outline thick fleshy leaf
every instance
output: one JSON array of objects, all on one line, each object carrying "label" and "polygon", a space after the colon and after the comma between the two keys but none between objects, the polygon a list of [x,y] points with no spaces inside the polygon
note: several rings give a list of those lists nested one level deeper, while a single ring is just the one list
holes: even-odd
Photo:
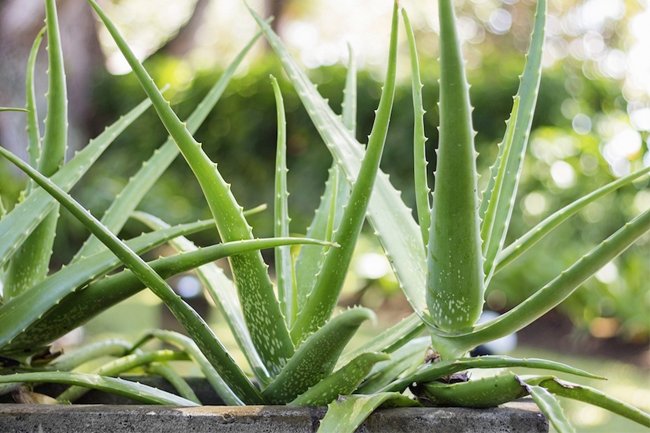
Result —
[{"label": "thick fleshy leaf", "polygon": [[468,350],[480,344],[506,336],[521,329],[536,320],[556,306],[569,296],[587,279],[592,276],[606,264],[623,252],[650,229],[650,209],[629,222],[577,261],[571,266],[520,304],[506,313],[493,320],[477,326],[473,332],[456,336],[445,336],[439,338],[440,343],[453,346],[460,350]]},{"label": "thick fleshy leaf", "polygon": [[354,395],[343,397],[336,401],[328,405],[328,410],[319,427],[317,433],[353,433],[364,422],[366,418],[380,406],[385,405],[392,407],[403,407],[420,406],[417,402],[399,393],[380,393],[371,395]]},{"label": "thick fleshy leaf", "polygon": [[198,365],[205,377],[219,397],[228,405],[243,405],[243,403],[232,391],[219,375],[216,370],[202,353],[192,339],[176,332],[160,330],[153,330],[140,340],[140,344],[152,337],[159,339],[164,342],[180,348],[192,358]]},{"label": "thick fleshy leaf", "polygon": [[352,186],[349,200],[343,211],[341,222],[334,233],[333,240],[342,246],[340,248],[327,250],[321,269],[315,277],[316,282],[291,330],[291,336],[296,343],[303,341],[306,336],[320,328],[327,321],[335,307],[347,273],[357,239],[361,231],[377,174],[387,134],[393,102],[395,90],[397,54],[398,12],[397,2],[394,4],[388,63],[385,82],[372,130],[370,134],[368,146],[356,179]]},{"label": "thick fleshy leaf", "polygon": [[[255,376],[263,385],[267,385],[272,379],[258,355],[247,328],[241,310],[241,306],[237,297],[236,289],[232,281],[228,278],[220,267],[213,263],[208,263],[195,269],[197,275],[211,298],[220,309],[230,328],[234,337],[249,363]],[[155,230],[170,226],[155,216],[140,212],[135,212],[134,217]],[[184,237],[172,239],[169,244],[180,253],[187,253],[199,250],[191,241]]]},{"label": "thick fleshy leaf", "polygon": [[[17,336],[10,345],[2,347],[3,356],[21,354],[48,343],[81,325],[101,312],[144,289],[145,285],[130,271],[124,271],[118,274],[91,283],[82,290],[64,298],[31,326]],[[322,246],[324,242],[302,238],[273,238],[231,242],[204,248],[187,253],[155,260],[149,264],[164,278],[194,269],[212,261],[232,255],[264,248],[272,248],[278,245],[314,243]]]},{"label": "thick fleshy leaf", "polygon": [[109,356],[117,357],[124,356],[131,348],[131,344],[123,340],[117,339],[111,339],[83,345],[76,349],[59,356],[50,366],[56,370],[65,371],[72,370],[85,363],[102,357]]},{"label": "thick fleshy leaf", "polygon": [[575,429],[567,418],[565,413],[558,400],[546,389],[540,386],[531,386],[527,386],[527,391],[533,399],[540,410],[546,417],[558,433],[575,433]]},{"label": "thick fleshy leaf", "polygon": [[428,244],[431,214],[430,195],[431,191],[428,185],[427,174],[427,164],[425,146],[427,139],[424,132],[424,119],[425,111],[423,107],[422,96],[422,91],[423,85],[421,80],[420,69],[414,33],[407,14],[405,10],[401,10],[408,40],[411,66],[411,72],[412,94],[414,113],[414,123],[413,127],[414,135],[413,139],[414,159],[414,183],[417,214],[424,245]]},{"label": "thick fleshy leaf", "polygon": [[28,59],[26,71],[26,81],[25,85],[26,91],[26,108],[28,113],[27,118],[28,149],[29,163],[34,167],[38,166],[41,150],[41,138],[39,126],[39,121],[37,109],[36,95],[34,83],[35,68],[38,51],[41,45],[46,28],[44,27],[37,35],[32,46]]},{"label": "thick fleshy leaf", "polygon": [[486,235],[483,239],[486,243],[483,248],[485,255],[485,274],[489,281],[494,269],[494,261],[503,246],[513,209],[530,132],[542,74],[542,59],[547,11],[547,0],[538,0],[536,10],[533,32],[524,70],[511,116],[511,137],[506,136],[504,143],[500,147],[495,165],[504,166],[505,175],[501,182],[496,183],[496,178],[492,178],[483,197],[482,209],[488,210],[487,200],[495,202],[489,204],[495,215],[489,219],[490,227],[485,228]]},{"label": "thick fleshy leaf", "polygon": [[642,411],[637,408],[626,403],[611,397],[591,387],[576,384],[555,378],[549,378],[541,381],[538,381],[539,385],[545,388],[553,394],[598,406],[650,428],[650,414]]},{"label": "thick fleshy leaf", "polygon": [[292,401],[289,405],[296,406],[320,406],[328,404],[341,395],[347,395],[352,393],[366,377],[376,363],[390,359],[389,355],[381,353],[365,353],[352,360],[352,361],[322,380]]},{"label": "thick fleshy leaf", "polygon": [[0,154],[10,161],[24,172],[58,201],[77,219],[110,249],[133,274],[157,296],[161,299],[186,330],[232,390],[244,401],[251,403],[260,402],[259,393],[246,377],[239,367],[229,355],[214,333],[197,313],[175,293],[173,289],[150,266],[106,228],[84,208],[71,197],[47,178],[22,161],[4,148],[0,148]]},{"label": "thick fleshy leaf", "polygon": [[[0,322],[4,323],[0,330],[0,351],[6,350],[6,345],[10,344],[12,340],[41,318],[45,313],[67,296],[83,287],[91,280],[107,273],[121,264],[119,259],[110,252],[104,252],[80,261],[63,269],[49,277],[29,290],[7,301],[4,305],[0,306]],[[173,227],[155,232],[144,234],[125,243],[136,252],[141,253],[162,244],[172,238],[180,235],[192,233],[212,226],[202,222]]]},{"label": "thick fleshy leaf", "polygon": [[[288,237],[290,232],[290,220],[288,206],[287,176],[286,147],[286,118],[282,94],[276,78],[271,75],[271,82],[276,102],[277,120],[277,138],[275,172],[274,237]],[[290,329],[293,319],[296,315],[293,310],[297,308],[297,298],[294,287],[293,265],[290,246],[282,246],[275,249],[275,268],[277,283],[278,297],[287,325]]]},{"label": "thick fleshy leaf", "polygon": [[[411,214],[411,210],[406,207],[400,197],[400,193],[391,185],[386,175],[380,171],[377,176],[368,209],[368,217],[382,243],[407,298],[416,312],[420,313],[426,309],[425,294],[426,281],[425,249],[422,243],[421,233]],[[276,53],[308,113],[339,167],[343,170],[349,182],[353,182],[356,178],[364,153],[364,148],[355,138],[318,92],[305,73],[297,64],[279,38],[270,27],[253,14],[270,45]]]},{"label": "thick fleshy leaf", "polygon": [[521,383],[516,375],[510,372],[506,372],[493,376],[473,380],[449,384],[435,381],[418,384],[412,390],[425,405],[442,406],[484,408],[495,407],[528,395],[526,385]]},{"label": "thick fleshy leaf", "polygon": [[[27,196],[25,200],[17,204],[0,222],[0,267],[5,263],[44,217],[56,206],[56,201],[43,190],[35,190]],[[120,118],[89,143],[80,151],[50,179],[65,191],[69,191],[121,132],[137,119],[151,104],[148,99]]]},{"label": "thick fleshy leaf", "polygon": [[[45,120],[45,129],[40,157],[38,161],[38,170],[46,176],[51,176],[58,171],[63,164],[67,148],[68,123],[67,108],[67,93],[63,58],[55,0],[45,0],[48,64],[47,116]],[[49,264],[59,215],[58,206],[55,206],[28,237],[16,252],[7,271],[4,282],[4,292],[7,298],[21,294],[45,278],[49,270]]]},{"label": "thick fleshy leaf", "polygon": [[457,332],[470,328],[479,318],[483,306],[484,280],[479,224],[477,186],[476,155],[471,115],[471,107],[460,42],[457,30],[453,2],[449,0],[440,0],[438,4],[440,23],[440,116],[439,139],[427,258],[427,304],[431,318],[436,327],[448,332]]},{"label": "thick fleshy leaf", "polygon": [[272,404],[285,404],[290,402],[326,377],[332,372],[343,349],[364,321],[374,318],[372,311],[364,308],[355,308],[346,311],[331,319],[328,323],[306,339],[273,382],[263,391],[264,400]]},{"label": "thick fleshy leaf", "polygon": [[[186,353],[167,350],[160,350],[158,351],[134,353],[111,361],[103,365],[92,373],[103,377],[115,377],[127,372],[135,368],[144,366],[152,362],[160,362],[176,360],[189,360]],[[56,399],[60,402],[74,402],[88,392],[86,387],[72,386],[60,394]]]},{"label": "thick fleshy leaf", "polygon": [[201,402],[191,387],[185,379],[171,367],[166,363],[155,362],[150,364],[147,368],[148,374],[158,375],[162,377],[171,384],[180,396],[186,399],[194,402],[200,406]]},{"label": "thick fleshy leaf", "polygon": [[441,361],[427,364],[411,375],[400,379],[383,388],[382,391],[390,391],[403,392],[411,383],[418,382],[431,382],[454,373],[475,368],[483,368],[487,369],[521,367],[543,369],[571,374],[584,377],[602,379],[602,377],[594,375],[583,370],[564,364],[558,362],[534,358],[514,358],[506,356],[493,356],[492,355],[473,358],[466,358],[449,361]]},{"label": "thick fleshy leaf", "polygon": [[577,200],[552,214],[539,223],[525,234],[503,249],[496,259],[495,266],[495,272],[498,272],[525,252],[569,218],[584,208],[591,203],[605,195],[644,177],[650,173],[650,166],[614,181]]},{"label": "thick fleshy leaf", "polygon": [[[230,189],[212,161],[208,157],[184,124],[177,116],[155,85],[151,77],[140,63],[115,26],[94,0],[87,0],[104,24],[132,69],[138,80],[152,102],[161,121],[177,145],[197,178],[214,218],[221,237],[223,241],[245,240],[253,238],[252,231]],[[294,347],[285,322],[264,262],[259,252],[250,252],[229,258],[239,293],[240,300],[250,333],[260,356],[271,374],[276,374],[294,353]]]},{"label": "thick fleshy leaf", "polygon": [[197,406],[197,404],[191,401],[167,392],[148,386],[121,379],[101,376],[90,374],[63,372],[40,372],[38,373],[22,373],[0,376],[0,384],[21,382],[24,383],[57,383],[82,386],[119,395],[148,404],[159,404],[177,406]]},{"label": "thick fleshy leaf", "polygon": [[[127,184],[111,203],[101,219],[102,223],[114,233],[118,233],[146,194],[178,155],[179,149],[172,138],[168,138],[164,144],[156,150],[149,160],[145,161],[139,171],[131,178]],[[219,100],[237,69],[254,44],[259,39],[260,33],[253,37],[228,66],[214,85],[187,119],[187,128],[191,133],[195,133],[205,120],[210,112]],[[84,244],[73,260],[99,252],[104,246],[95,238],[91,236]]]}]

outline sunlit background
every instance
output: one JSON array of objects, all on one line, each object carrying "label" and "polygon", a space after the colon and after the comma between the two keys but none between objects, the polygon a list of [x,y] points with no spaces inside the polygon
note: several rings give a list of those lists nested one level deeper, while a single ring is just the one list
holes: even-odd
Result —
[{"label": "sunlit background", "polygon": [[[608,182],[650,164],[650,6],[648,0],[550,0],[542,86],[509,242],[558,208]],[[625,254],[602,269],[558,309],[521,334],[515,354],[556,358],[611,378],[606,384],[594,384],[614,395],[650,409],[650,239],[646,236]],[[170,84],[169,94],[178,113],[189,114],[223,69],[258,29],[240,0],[125,0],[101,2],[110,16],[117,22],[134,50],[147,64],[160,85]],[[249,4],[260,13],[275,15],[274,27],[338,111],[350,46],[359,69],[359,138],[363,141],[369,131],[385,67],[391,0],[249,0]],[[528,44],[535,3],[531,0],[460,0],[455,2],[472,91],[480,171],[487,172],[504,129]],[[260,41],[198,135],[245,207],[272,202],[275,119],[268,74],[283,75],[266,44]],[[64,45],[71,91],[72,142],[78,147],[110,121],[143,98],[126,65],[102,28],[64,24],[92,23],[89,13],[78,10],[74,1],[61,1]],[[646,180],[594,202],[542,244],[538,253],[524,256],[495,279],[486,302],[493,311],[507,311],[631,218],[650,207],[650,191]],[[330,158],[288,82],[282,81],[288,115],[289,177],[294,233],[303,233],[319,199]],[[154,116],[146,118],[115,145],[75,194],[98,215],[165,136]],[[379,311],[380,326],[400,319],[409,312],[376,240],[368,233],[360,243],[342,302],[347,305],[361,303]],[[0,2],[0,56],[0,73],[11,86],[0,85],[0,105],[22,105],[22,75],[29,45],[40,24],[31,0]],[[400,82],[383,166],[410,205],[413,201],[411,165],[412,116],[408,52],[401,37]],[[415,27],[425,84],[426,127],[431,146],[428,151],[431,162],[437,137],[437,9],[435,0],[400,0]],[[187,183],[190,175],[182,161],[175,163],[141,206],[172,221],[188,221],[208,214],[197,186]],[[90,323],[84,332],[94,338],[121,331],[136,338],[143,327],[153,326],[163,315],[155,297],[144,293]],[[639,432],[643,430],[600,409],[566,403],[581,432]],[[1,143],[24,155],[24,123],[0,118]],[[56,241],[61,265],[85,233],[71,219]],[[24,180],[7,167],[0,166],[2,200],[11,207]],[[178,291],[196,300],[202,289],[190,274],[176,280]],[[258,236],[271,231],[270,212],[252,218]],[[83,59],[97,59],[103,70]],[[26,49],[8,50],[11,42]],[[136,317],[142,324],[119,319]],[[128,156],[117,149],[129,147]],[[38,86],[45,88],[43,73]]]}]

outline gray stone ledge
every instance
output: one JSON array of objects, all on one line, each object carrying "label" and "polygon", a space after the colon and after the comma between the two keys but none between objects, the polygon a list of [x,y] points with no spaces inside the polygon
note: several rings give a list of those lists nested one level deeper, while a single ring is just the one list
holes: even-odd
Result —
[{"label": "gray stone ledge", "polygon": [[[185,408],[159,406],[59,405],[38,405],[0,404],[0,432],[5,433],[209,433],[213,432],[234,433],[264,432],[269,433],[310,433],[316,431],[320,420],[324,414],[326,408],[295,408],[280,406],[250,406],[242,407],[208,406]],[[437,408],[403,408],[377,410],[357,431],[364,433],[419,433],[537,433],[548,432],[548,423],[531,401],[519,401],[493,409]]]}]

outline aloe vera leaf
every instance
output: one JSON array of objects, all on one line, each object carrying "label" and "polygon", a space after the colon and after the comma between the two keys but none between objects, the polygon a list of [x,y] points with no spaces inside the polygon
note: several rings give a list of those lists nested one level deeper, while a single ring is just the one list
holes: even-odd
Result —
[{"label": "aloe vera leaf", "polygon": [[327,413],[321,422],[317,433],[354,433],[370,414],[383,404],[389,405],[393,407],[401,407],[420,406],[417,402],[399,393],[380,393],[371,395],[354,395],[342,397],[336,401],[329,404]]},{"label": "aloe vera leaf", "polygon": [[433,197],[427,259],[427,304],[432,320],[438,328],[447,331],[465,330],[474,324],[482,311],[484,287],[483,260],[481,249],[478,210],[476,161],[469,94],[452,2],[448,0],[442,0],[438,2],[440,22],[440,126],[435,188]]},{"label": "aloe vera leaf", "polygon": [[[331,240],[334,229],[339,224],[343,209],[349,198],[350,188],[344,174],[334,160],[328,172],[324,193],[320,198],[320,202],[306,233],[308,237]],[[296,311],[302,308],[314,285],[314,277],[322,266],[325,251],[321,248],[306,246],[301,248],[295,263],[295,269],[297,300],[298,307]],[[343,123],[354,137],[356,133],[357,99],[357,73],[356,64],[352,47],[348,45],[349,58],[342,106],[342,117]]]},{"label": "aloe vera leaf", "polygon": [[427,405],[442,406],[484,408],[494,407],[522,397],[528,394],[526,387],[520,383],[517,376],[509,371],[493,376],[463,382],[448,384],[440,382],[429,382],[420,384],[413,390],[417,397]]},{"label": "aloe vera leaf", "polygon": [[567,417],[557,398],[556,398],[546,389],[540,386],[528,385],[527,390],[540,410],[550,422],[554,428],[559,433],[575,433],[575,429],[570,422]]},{"label": "aloe vera leaf", "polygon": [[[110,252],[105,252],[90,257],[67,267],[52,275],[23,293],[11,299],[0,307],[0,320],[4,325],[0,330],[0,347],[4,350],[6,345],[11,343],[14,338],[22,333],[32,324],[40,319],[43,314],[56,305],[66,296],[81,288],[91,280],[108,272],[120,265],[119,259]],[[133,249],[139,253],[155,247],[176,236],[194,232],[205,227],[205,223],[199,222],[179,226],[155,232],[144,234],[126,243]]]},{"label": "aloe vera leaf", "polygon": [[389,57],[385,83],[365,156],[361,165],[358,176],[352,187],[349,200],[343,212],[340,224],[336,229],[333,240],[341,245],[341,248],[330,249],[326,252],[322,267],[316,277],[316,282],[303,307],[291,331],[294,341],[299,342],[322,326],[330,316],[335,306],[346,275],[355,245],[363,224],[382,154],[393,104],[396,74],[396,67],[398,8],[395,2],[393,14]]},{"label": "aloe vera leaf", "polygon": [[379,391],[394,381],[399,377],[421,366],[425,360],[425,354],[426,350],[430,345],[430,339],[427,337],[421,337],[410,342],[401,347],[391,354],[389,360],[376,364],[370,372],[366,380],[358,387],[357,392],[363,394],[371,394]]},{"label": "aloe vera leaf", "polygon": [[[98,368],[93,374],[104,377],[116,377],[135,368],[143,366],[153,362],[180,360],[188,360],[188,355],[182,352],[177,352],[169,350],[161,350],[157,351],[135,353],[111,361]],[[88,392],[88,388],[77,386],[72,386],[57,396],[57,401],[62,402],[74,402]]]},{"label": "aloe vera leaf", "polygon": [[158,375],[162,377],[171,384],[180,396],[201,406],[201,402],[185,379],[166,363],[162,362],[152,362],[147,368],[147,372],[151,374]]},{"label": "aloe vera leaf", "polygon": [[332,372],[343,349],[364,321],[375,317],[373,311],[363,308],[354,308],[345,311],[333,318],[321,328],[305,340],[297,349],[295,354],[273,381],[263,392],[264,400],[272,404],[283,404],[288,403],[326,377]]},{"label": "aloe vera leaf", "polygon": [[587,195],[577,200],[552,214],[539,223],[525,234],[503,249],[497,257],[495,264],[495,273],[499,271],[517,258],[550,233],[562,223],[591,203],[607,194],[616,190],[646,176],[650,171],[650,166],[621,178],[601,187]]},{"label": "aloe vera leaf", "polygon": [[536,320],[556,306],[569,296],[587,279],[593,275],[606,264],[623,252],[645,233],[650,229],[650,210],[636,217],[625,225],[578,260],[571,266],[516,307],[495,319],[477,326],[471,333],[440,338],[450,344],[460,348],[470,349],[482,343],[503,337],[519,330]]},{"label": "aloe vera leaf", "polygon": [[402,15],[408,41],[411,67],[411,74],[412,94],[414,114],[413,135],[414,163],[414,181],[417,215],[424,245],[428,245],[430,222],[430,195],[431,191],[428,185],[427,176],[427,163],[425,151],[425,147],[427,139],[424,132],[424,116],[426,112],[423,107],[422,96],[422,91],[423,85],[421,79],[420,69],[414,33],[406,11],[403,8]]},{"label": "aloe vera leaf", "polygon": [[[234,337],[247,360],[256,378],[264,385],[268,384],[272,379],[259,356],[252,341],[241,312],[241,306],[238,300],[235,287],[231,280],[225,275],[222,269],[213,263],[208,263],[195,269],[198,277],[214,302],[221,309]],[[133,217],[152,228],[157,229],[168,227],[167,223],[151,215],[141,212],[136,212]],[[190,241],[183,237],[170,240],[171,246],[181,253],[186,253],[197,251],[197,247]],[[155,271],[161,272],[154,266]]]},{"label": "aloe vera leaf", "polygon": [[167,392],[141,384],[121,379],[108,377],[104,377],[92,374],[75,373],[67,372],[38,372],[36,373],[20,373],[0,376],[0,384],[21,382],[26,383],[58,383],[82,386],[119,395],[148,404],[158,404],[178,406],[197,406],[197,404],[191,401]]},{"label": "aloe vera leaf", "polygon": [[[11,354],[22,354],[26,350],[32,350],[40,345],[46,344],[83,324],[101,312],[144,289],[145,287],[140,280],[129,271],[124,271],[89,284],[82,290],[64,298],[30,326],[15,337],[10,345],[0,345],[2,354],[7,357]],[[236,241],[204,248],[175,256],[162,258],[151,262],[151,266],[164,278],[194,269],[207,263],[230,255],[262,248],[272,248],[283,243],[294,244],[315,243],[320,245],[324,242],[302,238],[260,239],[244,241]]]},{"label": "aloe vera leaf", "polygon": [[611,397],[596,389],[586,386],[572,383],[555,378],[548,378],[539,382],[539,386],[544,388],[556,395],[588,403],[602,408],[622,416],[647,427],[650,427],[650,414],[617,399]]},{"label": "aloe vera leaf", "polygon": [[201,317],[175,293],[171,287],[136,254],[107,229],[85,209],[71,197],[48,179],[30,167],[6,149],[0,147],[0,154],[9,160],[34,180],[44,189],[65,207],[113,252],[135,276],[165,303],[172,313],[184,327],[213,366],[217,369],[224,380],[230,387],[243,401],[253,403],[260,401],[258,392],[239,367],[232,359],[216,336]]},{"label": "aloe vera leaf", "polygon": [[513,210],[529,136],[540,84],[542,71],[542,55],[545,35],[547,0],[538,0],[536,10],[533,32],[524,70],[517,94],[519,102],[516,113],[511,115],[514,123],[512,141],[508,154],[502,153],[506,146],[501,145],[500,154],[497,160],[500,165],[505,165],[505,171],[506,175],[501,185],[493,184],[495,188],[491,190],[490,196],[484,196],[483,200],[494,200],[498,202],[494,204],[495,214],[488,238],[490,242],[482,249],[485,253],[485,274],[489,277],[492,273],[494,260],[502,248]]},{"label": "aloe vera leaf", "polygon": [[131,346],[127,341],[119,339],[111,339],[88,344],[59,356],[50,366],[54,369],[62,371],[66,371],[71,370],[89,361],[106,356],[124,356],[130,350]]},{"label": "aloe vera leaf", "polygon": [[[226,241],[252,239],[252,231],[245,218],[228,185],[222,177],[215,165],[207,156],[178,117],[156,87],[152,79],[130,49],[116,27],[108,18],[94,0],[87,0],[106,27],[132,68],[141,85],[151,100],[161,120],[193,171],[202,189],[212,213],[222,239]],[[278,372],[294,352],[293,344],[284,320],[265,264],[257,251],[230,257],[230,264],[237,284],[245,318],[252,338],[261,357],[271,374]]]},{"label": "aloe vera leaf", "polygon": [[[0,222],[0,267],[5,263],[33,230],[56,205],[56,201],[44,191],[37,189],[27,196],[24,201],[17,204]],[[145,100],[104,130],[101,134],[92,140],[56,173],[52,176],[51,180],[64,190],[69,191],[97,159],[115,139],[118,135],[139,117],[151,104],[150,100]]]},{"label": "aloe vera leaf", "polygon": [[498,211],[497,206],[500,201],[500,196],[507,176],[511,173],[507,173],[508,167],[506,163],[511,151],[514,139],[515,126],[517,121],[518,109],[520,102],[519,96],[515,96],[511,116],[507,122],[506,131],[502,142],[499,147],[498,163],[495,163],[496,170],[493,178],[489,179],[493,184],[491,190],[491,197],[485,200],[487,207],[485,213],[482,217],[481,231],[481,235],[483,242],[483,248],[484,252],[488,250],[495,241],[493,237],[497,228],[495,225],[495,220]]},{"label": "aloe vera leaf", "polygon": [[186,352],[198,365],[206,379],[220,398],[228,405],[235,405],[239,406],[245,404],[230,389],[196,344],[192,339],[176,332],[160,330],[153,330],[140,341],[143,342],[152,337],[159,339],[164,342],[175,346]]},{"label": "aloe vera leaf", "polygon": [[[170,136],[142,166],[113,201],[102,217],[101,222],[108,228],[115,233],[119,232],[131,214],[154,184],[180,152],[174,141]],[[219,100],[243,59],[261,35],[257,33],[236,56],[196,108],[187,120],[187,128],[191,133],[195,133],[205,120],[210,112]],[[73,260],[99,252],[104,246],[95,238],[91,236],[86,241]]]},{"label": "aloe vera leaf", "polygon": [[[286,147],[286,118],[282,94],[276,78],[271,75],[271,80],[276,104],[277,118],[277,139],[275,173],[274,233],[275,237],[288,237],[290,230],[290,220],[288,206],[287,176]],[[292,320],[295,315],[293,311],[294,306],[293,267],[290,247],[285,246],[275,248],[275,268],[277,279],[277,287],[280,306],[285,318],[288,327],[290,327]]]},{"label": "aloe vera leaf", "polygon": [[382,389],[381,391],[392,391],[401,392],[407,388],[412,382],[430,382],[451,374],[469,369],[478,368],[506,368],[519,367],[543,369],[571,374],[579,376],[597,379],[603,379],[603,378],[580,369],[561,363],[544,359],[530,358],[514,358],[506,356],[493,356],[491,355],[474,358],[466,358],[449,361],[441,361],[425,365],[413,374],[407,377],[401,378]]},{"label": "aloe vera leaf", "polygon": [[[48,61],[48,75],[47,116],[45,120],[45,131],[43,141],[41,157],[38,162],[38,170],[47,176],[52,176],[63,164],[67,147],[67,95],[63,60],[55,0],[45,0]],[[48,272],[58,217],[58,206],[56,206],[27,238],[15,254],[6,275],[4,290],[6,298],[10,298],[23,292],[44,279]]]},{"label": "aloe vera leaf", "polygon": [[358,348],[352,351],[344,353],[339,361],[339,365],[346,364],[356,357],[365,352],[381,352],[390,353],[401,347],[423,331],[425,326],[417,315],[413,313],[404,319],[389,328],[384,330],[376,336],[366,342]]},{"label": "aloe vera leaf", "polygon": [[373,366],[377,363],[389,359],[389,355],[381,353],[366,353],[360,355],[349,363],[322,380],[288,404],[291,406],[320,406],[325,405],[333,401],[340,395],[347,395],[353,392],[369,373]]},{"label": "aloe vera leaf", "polygon": [[[377,177],[368,209],[368,216],[382,243],[407,299],[415,311],[419,313],[425,310],[425,277],[426,271],[425,253],[420,231],[412,217],[410,209],[405,206],[400,197],[400,193],[391,185],[386,175],[380,171]],[[251,10],[253,16],[262,30],[269,44],[276,53],[314,124],[334,158],[338,166],[342,168],[349,180],[356,178],[365,149],[354,137],[318,92],[307,76],[296,63],[280,39],[269,26],[265,23]]]},{"label": "aloe vera leaf", "polygon": [[45,26],[38,33],[33,43],[28,59],[26,73],[26,108],[28,113],[27,118],[28,149],[29,161],[30,165],[36,167],[40,158],[41,146],[41,139],[39,127],[34,79],[36,60],[39,48],[40,48],[45,30]]}]

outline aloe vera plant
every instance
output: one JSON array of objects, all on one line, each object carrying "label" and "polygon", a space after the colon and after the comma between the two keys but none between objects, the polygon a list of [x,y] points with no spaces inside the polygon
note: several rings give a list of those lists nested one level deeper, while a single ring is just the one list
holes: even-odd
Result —
[{"label": "aloe vera plant", "polygon": [[[290,238],[284,105],[277,80],[271,76],[278,122],[274,211],[275,239],[254,239],[244,212],[219,171],[192,135],[215,103],[253,41],[248,44],[186,123],[181,121],[113,23],[94,0],[88,0],[126,58],[149,100],[112,126],[62,168],[37,165],[41,154],[59,155],[65,134],[65,83],[53,0],[47,0],[47,34],[52,73],[45,138],[40,139],[32,89],[27,91],[30,165],[0,147],[0,154],[24,171],[34,181],[25,200],[0,220],[0,265],[11,260],[11,267],[47,269],[47,258],[15,259],[31,245],[48,245],[54,230],[42,222],[57,218],[57,203],[66,208],[93,234],[68,267],[50,276],[36,272],[37,281],[11,283],[0,305],[0,373],[0,391],[13,389],[15,383],[59,382],[74,385],[58,398],[71,401],[82,392],[78,386],[108,390],[152,403],[195,405],[196,397],[168,363],[190,359],[196,363],[222,399],[229,404],[330,405],[321,432],[352,432],[376,407],[430,404],[488,408],[529,394],[559,432],[573,431],[557,400],[557,395],[597,405],[650,427],[650,415],[592,389],[548,376],[520,376],[509,371],[472,381],[464,372],[470,369],[536,368],[593,378],[590,373],[548,360],[489,356],[470,359],[466,354],[476,346],[521,329],[567,298],[579,285],[650,229],[650,210],[635,218],[514,309],[493,321],[477,324],[492,277],[576,212],[606,194],[648,175],[649,168],[613,182],[556,212],[507,247],[504,243],[514,205],[539,87],[546,18],[546,0],[538,0],[534,28],[524,73],[486,190],[479,197],[470,100],[452,0],[440,0],[440,138],[433,196],[427,184],[421,81],[415,39],[405,10],[402,15],[410,52],[413,89],[416,220],[379,166],[386,140],[395,90],[399,7],[394,3],[386,78],[367,147],[355,140],[356,97],[354,62],[351,58],[341,117],[334,113],[264,19],[250,11],[278,58],[334,159],[324,193],[305,238]],[[351,352],[344,349],[361,324],[375,315],[366,308],[353,308],[333,315],[355,244],[367,214],[415,313]],[[112,140],[149,105],[153,106],[170,137],[118,196],[100,222],[66,193]],[[170,308],[189,336],[162,330],[151,331],[134,344],[118,341],[102,342],[49,361],[42,350],[50,341],[147,286]],[[159,217],[134,211],[145,193],[180,152],[201,186],[214,219],[171,227]],[[163,278],[194,269],[234,334],[255,381],[241,369],[202,318],[174,293]],[[110,377],[141,365],[170,379],[182,397]],[[115,236],[131,214],[150,227],[152,232],[124,242]],[[185,235],[216,226],[223,243],[198,249]],[[146,263],[138,255],[167,241],[179,254]],[[87,360],[107,355],[117,358],[90,374],[69,372]],[[275,248],[277,281],[275,288],[260,253],[260,248]],[[212,261],[229,256],[234,279],[230,280]],[[143,344],[153,339],[175,346],[175,350],[145,350]],[[304,244],[295,260],[288,245]],[[429,339],[414,339],[426,329]],[[126,270],[107,275],[122,264]],[[33,74],[33,53],[27,75]],[[415,400],[403,394],[409,388]],[[31,53],[39,48],[40,34]]]}]

